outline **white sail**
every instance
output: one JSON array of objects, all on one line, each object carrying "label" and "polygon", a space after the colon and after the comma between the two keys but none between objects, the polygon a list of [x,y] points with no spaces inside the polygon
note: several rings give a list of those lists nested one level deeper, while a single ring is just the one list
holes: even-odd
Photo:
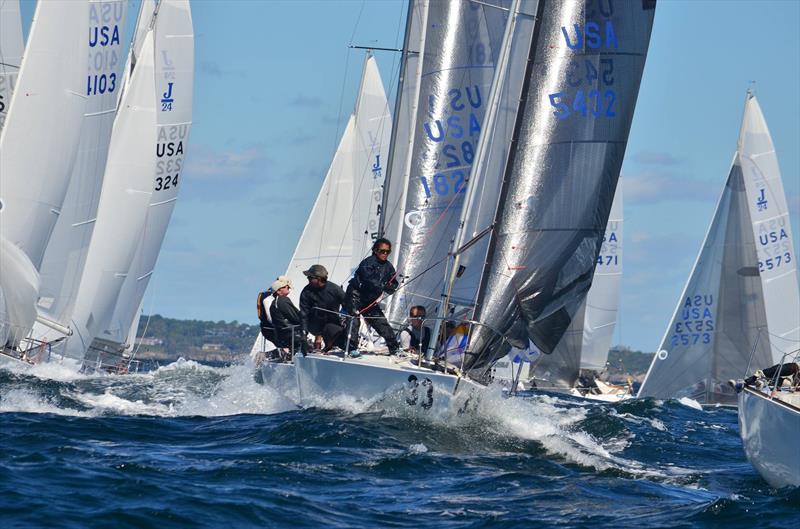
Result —
[{"label": "white sail", "polygon": [[87,253],[97,211],[113,122],[116,111],[117,95],[121,88],[122,54],[122,42],[125,32],[125,17],[127,10],[127,0],[90,0],[88,41],[89,59],[84,91],[87,101],[77,154],[65,200],[41,266],[41,283],[38,307],[49,319],[68,325]]},{"label": "white sail", "polygon": [[153,176],[153,194],[148,208],[146,222],[140,238],[136,255],[117,299],[110,325],[102,334],[102,338],[125,344],[155,267],[177,198],[192,119],[194,48],[194,38],[189,0],[163,0],[160,4],[154,29],[157,54],[155,62],[156,87],[160,100],[157,109],[158,138],[156,148],[156,170]]},{"label": "white sail", "polygon": [[17,246],[0,237],[0,269],[2,273],[0,277],[0,351],[6,346],[16,347],[27,334],[36,316],[35,302],[39,287],[39,278],[37,272],[23,251]]},{"label": "white sail", "polygon": [[296,303],[300,292],[307,282],[301,271],[314,264],[322,264],[328,271],[330,280],[340,285],[346,281],[357,264],[367,255],[378,230],[378,208],[384,178],[382,164],[386,157],[391,129],[391,123],[386,96],[374,56],[368,54],[364,66],[359,94],[354,112],[350,118],[287,270],[287,274],[292,280],[295,288],[294,297]]},{"label": "white sail", "polygon": [[0,131],[3,127],[10,105],[12,93],[17,79],[24,49],[19,0],[5,0],[0,3]]},{"label": "white sail", "polygon": [[738,147],[724,190],[702,248],[675,313],[639,392],[639,397],[674,398],[687,396],[704,403],[736,404],[736,396],[726,380],[744,377],[750,366],[764,367],[780,361],[782,348],[792,346],[800,316],[794,253],[783,191],[774,151],[762,115],[752,95],[748,94]]},{"label": "white sail", "polygon": [[0,188],[2,236],[24,250],[38,270],[46,246],[61,209],[76,153],[86,101],[85,91],[88,42],[88,2],[42,2],[37,5],[27,46],[6,122],[0,137]]},{"label": "white sail", "polygon": [[787,204],[776,154],[765,120],[755,96],[748,94],[740,137],[738,142],[739,156],[758,255],[758,266],[762,285],[773,363],[779,363],[785,353],[796,350],[800,344],[800,295],[798,291],[797,267]]},{"label": "white sail", "polygon": [[623,263],[623,199],[622,195],[623,183],[620,176],[616,190],[600,253],[597,262],[591,287],[587,295],[583,325],[583,333],[580,368],[600,371],[604,369],[607,361],[618,313]]},{"label": "white sail", "polygon": [[124,94],[113,128],[107,164],[96,222],[72,317],[75,334],[68,339],[66,353],[73,358],[82,359],[93,339],[108,325],[120,289],[133,260],[139,238],[145,223],[148,207],[153,191],[153,175],[157,169],[155,147],[157,135],[153,35],[150,31],[145,38],[140,59],[132,75],[130,85]]},{"label": "white sail", "polygon": [[[39,284],[38,269],[63,203],[76,153],[86,101],[85,89],[88,42],[88,2],[77,3],[43,2],[37,5],[20,71],[0,139],[0,237],[4,240],[3,247],[14,244],[23,251],[13,257],[14,271],[10,266],[0,277],[0,286],[5,305],[0,311],[14,320],[3,323],[13,326],[17,338],[32,328],[36,314],[35,307]],[[36,285],[37,292],[15,283],[21,277],[28,286]]]}]

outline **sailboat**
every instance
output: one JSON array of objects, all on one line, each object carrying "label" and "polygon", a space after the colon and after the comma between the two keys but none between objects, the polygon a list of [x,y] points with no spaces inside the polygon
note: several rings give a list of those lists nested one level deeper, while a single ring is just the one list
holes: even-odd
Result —
[{"label": "sailboat", "polygon": [[[402,87],[396,122],[410,115],[412,121],[402,126],[411,133],[408,139],[394,135],[383,221],[384,232],[399,234],[398,273],[404,276],[389,313],[401,313],[393,304],[437,306],[435,321],[457,318],[456,307],[469,310],[473,318],[459,318],[459,326],[468,328],[461,364],[429,362],[423,355],[396,357],[362,352],[358,358],[312,354],[295,356],[295,371],[301,399],[333,399],[339,397],[371,400],[395,389],[405,392],[407,404],[424,408],[448,404],[456,391],[469,393],[486,383],[493,364],[515,347],[533,346],[549,354],[560,340],[588,291],[608,218],[646,56],[655,2],[616,4],[612,10],[586,12],[584,2],[515,2],[501,4],[456,2],[438,4],[421,1],[410,4],[403,58],[415,55],[416,72],[404,71],[404,83],[416,83],[414,90]],[[460,51],[482,49],[486,67],[494,70],[482,123],[471,110],[464,122],[459,113],[478,100],[448,83],[464,83],[474,62]],[[459,136],[459,162],[439,177],[455,153],[441,123],[472,123],[474,117],[480,132],[475,144]],[[439,288],[414,286],[433,268]],[[592,76],[565,80],[578,65]],[[475,39],[451,48],[453,34]],[[603,37],[594,34],[594,28],[602,28]],[[470,32],[458,32],[463,27],[475,28]],[[416,107],[417,113],[401,110]]]},{"label": "sailboat", "polygon": [[[187,0],[162,0],[143,39],[140,53],[122,97],[112,133],[104,182],[99,202],[96,221],[73,311],[71,326],[76,333],[66,341],[65,356],[84,362],[95,341],[110,324],[118,298],[132,266],[150,215],[157,225],[161,222],[153,206],[174,202],[176,188],[180,183],[180,167],[186,148],[185,139],[191,114],[193,47],[190,12]],[[102,353],[109,352],[104,343],[89,354],[89,360],[103,362]],[[133,304],[132,314],[140,306],[137,299]]]},{"label": "sailboat", "polygon": [[796,349],[800,340],[800,299],[789,215],[776,155],[762,112],[754,95],[748,91],[738,144],[728,176],[702,247],[666,332],[637,396],[663,399],[687,397],[704,404],[736,405],[737,396],[726,381],[744,377],[752,366],[767,367],[780,362],[786,352]]},{"label": "sailboat", "polygon": [[[353,113],[350,117],[290,262],[286,274],[292,281],[294,288],[290,294],[295,305],[299,305],[299,295],[307,281],[302,272],[314,264],[322,264],[328,271],[330,281],[343,286],[377,237],[379,216],[389,139],[392,127],[387,98],[375,58],[369,50],[365,57],[359,90]],[[269,363],[261,367],[262,375],[269,380],[273,379],[277,370],[285,371],[288,366]],[[254,356],[274,348],[260,335],[255,341],[252,351]]]},{"label": "sailboat", "polygon": [[[37,317],[36,303],[39,292],[39,274],[45,250],[61,211],[76,155],[87,98],[85,94],[88,50],[89,5],[84,1],[79,3],[39,2],[37,6],[7,116],[0,137],[0,235],[0,267],[4,271],[0,278],[0,348],[11,357],[29,358],[34,349],[42,350],[42,344],[27,339]],[[48,156],[41,156],[44,149]]]},{"label": "sailboat", "polygon": [[596,264],[591,287],[584,303],[580,308],[561,341],[552,354],[539,356],[530,369],[530,379],[527,385],[539,389],[568,393],[593,400],[616,401],[631,397],[630,388],[616,386],[600,379],[600,373],[606,370],[609,351],[617,318],[623,261],[623,238],[622,177],[620,177],[612,204],[610,215]]}]

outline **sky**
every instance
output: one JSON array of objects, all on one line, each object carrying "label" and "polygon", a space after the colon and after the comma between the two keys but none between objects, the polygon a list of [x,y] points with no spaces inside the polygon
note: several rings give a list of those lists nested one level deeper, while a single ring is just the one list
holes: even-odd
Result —
[{"label": "sky", "polygon": [[[364,52],[348,46],[401,47],[406,7],[401,1],[233,1],[195,0],[192,4],[196,48],[193,124],[179,199],[144,303],[144,313],[176,318],[256,323],[255,296],[286,268],[355,100]],[[800,6],[799,1],[659,0],[646,64],[622,171],[624,179],[624,268],[619,317],[614,343],[653,352],[658,346],[690,272],[728,173],[739,133],[746,90],[753,87],[775,142],[794,229],[794,247],[800,249]],[[397,81],[399,53],[375,52],[387,92],[393,95]],[[23,1],[23,23],[27,28],[34,4]],[[132,1],[129,22],[134,21],[138,3]]]}]

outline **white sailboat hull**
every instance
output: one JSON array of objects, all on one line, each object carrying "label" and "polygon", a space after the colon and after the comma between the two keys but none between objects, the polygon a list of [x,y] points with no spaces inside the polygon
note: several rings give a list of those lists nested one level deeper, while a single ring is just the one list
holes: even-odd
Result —
[{"label": "white sailboat hull", "polygon": [[[800,407],[775,399],[770,399],[769,395],[746,386],[738,395],[738,416],[741,436],[746,454],[748,459],[762,477],[772,486],[778,488],[790,486],[800,486],[800,413]],[[797,400],[796,404],[800,404],[800,396],[796,396]]]},{"label": "white sailboat hull", "polygon": [[463,392],[477,390],[482,387],[471,381],[448,374],[434,372],[429,369],[417,367],[408,361],[382,355],[364,355],[356,359],[314,354],[296,355],[294,361],[299,397],[303,402],[328,401],[342,398],[368,402],[393,394],[401,394],[409,405],[445,410],[449,408],[454,396]]}]

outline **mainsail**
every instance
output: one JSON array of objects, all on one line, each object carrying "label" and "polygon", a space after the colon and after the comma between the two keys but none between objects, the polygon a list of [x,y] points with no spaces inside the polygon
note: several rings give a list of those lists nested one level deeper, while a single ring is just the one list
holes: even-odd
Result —
[{"label": "mainsail", "polygon": [[19,0],[5,0],[0,3],[0,129],[1,131],[6,119],[11,100],[13,90],[17,79],[24,49]]},{"label": "mainsail", "polygon": [[145,38],[140,59],[132,75],[129,87],[125,90],[113,127],[103,187],[98,208],[97,218],[72,317],[74,335],[68,339],[66,353],[73,358],[82,360],[93,339],[108,325],[118,295],[131,264],[144,226],[149,203],[153,192],[153,176],[156,171],[156,155],[155,148],[157,141],[155,65],[154,34],[150,30]]},{"label": "mainsail", "polygon": [[116,303],[109,327],[99,337],[119,343],[126,343],[155,266],[177,198],[186,152],[189,132],[192,120],[194,49],[194,38],[191,14],[188,0],[163,0],[159,5],[155,30],[155,46],[161,52],[156,55],[155,68],[157,92],[160,96],[160,103],[157,107],[157,118],[156,170],[153,176],[153,192],[148,209],[145,226],[141,234],[135,258],[128,272]]},{"label": "mainsail", "polygon": [[591,287],[588,294],[553,353],[549,355],[541,355],[531,371],[532,377],[538,388],[571,389],[578,379],[581,369],[600,371],[604,370],[616,322],[619,299],[619,288],[622,271],[622,179],[620,176],[600,252],[597,259]]},{"label": "mainsail", "polygon": [[[20,291],[12,283],[21,277],[37,276],[33,282],[26,280],[29,284],[39,286],[38,272],[45,249],[61,210],[75,157],[86,103],[85,89],[88,42],[88,2],[42,2],[37,5],[20,71],[0,140],[0,237],[22,250],[20,258],[3,262],[10,266],[12,262],[22,269],[5,270],[0,279],[0,292]],[[24,314],[25,318],[1,322],[14,328],[13,344],[29,331],[36,316],[36,295],[24,301],[16,299],[28,308],[0,306],[0,318]],[[13,299],[4,293],[4,305]]]},{"label": "mainsail", "polygon": [[674,398],[689,397],[705,404],[736,404],[736,396],[726,380],[746,376],[749,367],[762,368],[780,361],[783,348],[797,347],[797,327],[800,317],[794,250],[792,246],[786,203],[774,150],[762,115],[754,96],[748,95],[738,147],[724,188],[704,243],[674,314],[639,392],[638,397]]},{"label": "mainsail", "polygon": [[[539,19],[532,44],[527,81],[517,118],[514,145],[509,155],[504,183],[479,296],[476,319],[485,325],[472,332],[466,366],[479,379],[492,361],[505,355],[511,346],[526,347],[529,339],[545,354],[554,351],[587,295],[606,226],[626,144],[646,56],[656,3],[651,1],[598,4],[577,1],[551,2],[540,0],[538,8]],[[493,332],[498,332],[505,338],[498,340]]]},{"label": "mainsail", "polygon": [[[409,130],[413,143],[404,153],[408,158],[408,179],[405,190],[400,188],[403,211],[402,228],[395,241],[397,270],[401,288],[390,300],[387,309],[389,321],[403,321],[412,305],[426,305],[429,314],[442,313],[439,306],[447,277],[447,257],[457,230],[468,178],[482,126],[489,92],[508,14],[508,0],[478,3],[462,0],[449,2],[431,2],[424,14],[425,25],[416,119]],[[389,195],[386,204],[394,204],[398,198]],[[397,168],[398,158],[394,154],[392,170]]]},{"label": "mainsail", "polygon": [[90,0],[88,13],[89,23],[88,42],[89,58],[84,93],[87,99],[76,157],[64,203],[44,255],[40,273],[41,281],[38,309],[50,319],[64,325],[68,325],[90,241],[98,205],[114,117],[116,112],[117,96],[121,87],[122,55],[122,42],[125,32],[125,18],[127,11],[127,0]]}]

